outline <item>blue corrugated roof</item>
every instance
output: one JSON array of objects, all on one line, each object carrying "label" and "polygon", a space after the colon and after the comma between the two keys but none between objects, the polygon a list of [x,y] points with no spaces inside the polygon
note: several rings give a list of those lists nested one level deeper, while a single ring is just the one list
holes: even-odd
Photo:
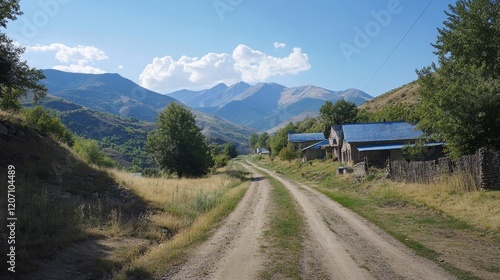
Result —
[{"label": "blue corrugated roof", "polygon": [[302,149],[302,151],[310,149],[314,150],[323,148],[324,147],[329,145],[329,141],[330,140],[326,139],[319,142]]},{"label": "blue corrugated roof", "polygon": [[382,123],[347,124],[343,125],[344,138],[344,142],[373,142],[386,141],[409,140],[417,139],[424,133],[416,128],[416,126],[405,122],[384,122]]},{"label": "blue corrugated roof", "polygon": [[[398,150],[403,148],[406,144],[394,144],[390,145],[377,145],[365,146],[361,146],[357,148],[360,152],[367,151],[373,151],[392,150]],[[428,147],[442,146],[445,144],[441,142],[437,143],[426,143],[425,146]],[[409,146],[414,146],[414,144],[410,144]]]},{"label": "blue corrugated roof", "polygon": [[300,142],[317,141],[321,141],[325,139],[324,134],[322,133],[303,133],[299,134],[288,134],[288,141],[291,142]]}]

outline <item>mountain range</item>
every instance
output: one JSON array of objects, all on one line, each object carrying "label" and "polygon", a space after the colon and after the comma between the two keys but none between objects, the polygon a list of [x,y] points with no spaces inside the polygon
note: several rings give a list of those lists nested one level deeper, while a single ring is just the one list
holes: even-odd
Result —
[{"label": "mountain range", "polygon": [[[123,128],[129,125],[133,127],[132,123],[141,121],[141,125],[150,130],[154,127],[157,114],[172,102],[180,102],[168,96],[148,90],[117,74],[92,74],[70,73],[51,69],[43,71],[46,78],[40,82],[48,88],[48,95],[42,101],[43,106],[62,112],[62,121],[74,132],[98,140],[109,133],[99,133],[95,135],[89,135],[90,132],[115,126],[110,124],[120,124]],[[220,144],[233,141],[241,153],[249,153],[248,136],[257,131],[230,122],[224,119],[197,111],[191,110],[196,119],[198,126],[202,129],[202,133],[208,138],[209,142]],[[98,113],[108,113],[105,117]]]},{"label": "mountain range", "polygon": [[253,86],[243,82],[239,82],[230,86],[219,84],[212,88],[200,91],[182,90],[167,94],[169,96],[196,110],[218,116],[235,123],[261,131],[273,131],[283,123],[287,123],[292,120],[297,121],[300,116],[311,116],[311,112],[319,112],[320,107],[327,101],[335,102],[341,99],[353,102],[358,106],[374,98],[361,90],[351,89],[343,91],[333,91],[312,85],[296,87],[287,87],[274,83],[259,83]]},{"label": "mountain range", "polygon": [[[113,127],[117,124],[121,127],[126,127],[128,122],[130,126],[136,128],[131,122],[141,121],[147,131],[153,129],[157,114],[173,101],[190,108],[203,132],[212,143],[232,142],[236,144],[240,152],[249,152],[248,139],[250,134],[260,131],[272,131],[291,121],[298,121],[307,117],[316,116],[326,100],[334,102],[340,99],[351,101],[359,105],[373,97],[359,90],[332,91],[317,86],[287,87],[274,83],[260,83],[253,85],[242,82],[231,85],[219,84],[209,89],[197,91],[182,90],[167,94],[161,94],[144,88],[117,74],[88,74],[64,72],[50,69],[43,71],[46,78],[41,82],[49,89],[43,105],[64,113],[62,121],[76,133],[86,135],[96,130],[90,126],[103,126],[103,119],[106,127]],[[105,117],[98,112],[110,114]],[[110,131],[99,135],[108,135]],[[99,140],[103,137],[92,137]],[[87,119],[97,120],[92,122]]]}]

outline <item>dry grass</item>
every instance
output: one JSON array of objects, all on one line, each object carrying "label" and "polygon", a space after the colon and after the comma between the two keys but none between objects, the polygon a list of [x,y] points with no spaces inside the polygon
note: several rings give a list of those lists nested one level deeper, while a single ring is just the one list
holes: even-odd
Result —
[{"label": "dry grass", "polygon": [[[208,238],[210,230],[220,221],[231,212],[245,193],[248,187],[248,182],[232,188],[227,188],[216,205],[210,210],[200,215],[194,219],[190,226],[184,227],[171,239],[154,247],[141,257],[136,259],[127,267],[115,275],[114,279],[138,279],[155,277],[159,278],[171,268],[185,260],[187,253],[193,245],[201,243]],[[169,218],[175,224],[175,219],[169,214],[162,214],[166,216],[157,215],[155,219],[160,223],[168,223]],[[192,195],[192,190],[187,192]],[[163,221],[162,217],[166,218]]]},{"label": "dry grass", "polygon": [[465,175],[460,174],[442,178],[437,182],[429,185],[421,184],[413,184],[405,183],[397,184],[394,188],[400,196],[410,200],[417,205],[422,205],[442,212],[456,219],[484,230],[500,231],[500,192],[496,191],[470,191],[470,184],[464,184],[468,181]]}]

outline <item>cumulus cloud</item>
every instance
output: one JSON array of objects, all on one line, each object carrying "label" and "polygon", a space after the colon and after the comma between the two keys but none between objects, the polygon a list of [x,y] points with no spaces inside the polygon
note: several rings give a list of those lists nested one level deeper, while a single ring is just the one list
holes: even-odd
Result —
[{"label": "cumulus cloud", "polygon": [[286,46],[286,44],[285,43],[275,42],[274,43],[274,47],[277,49],[281,48],[285,48]]},{"label": "cumulus cloud", "polygon": [[105,52],[93,46],[86,46],[78,45],[75,47],[71,47],[58,43],[54,43],[49,45],[39,45],[27,47],[27,52],[55,52],[55,59],[60,63],[65,65],[57,65],[52,68],[63,71],[85,73],[105,73],[105,71],[91,65],[96,61],[105,60],[109,58],[105,53]]},{"label": "cumulus cloud", "polygon": [[52,68],[60,71],[77,73],[96,74],[101,74],[106,73],[105,71],[95,67],[88,65],[83,65],[73,64],[69,65],[57,65]]},{"label": "cumulus cloud", "polygon": [[239,81],[243,81],[251,83],[258,82],[264,82],[271,77],[279,75],[294,75],[310,69],[308,56],[299,48],[294,48],[292,53],[289,56],[281,58],[270,56],[260,51],[252,49],[245,45],[241,44],[234,49],[232,54],[224,53],[209,53],[200,58],[194,57],[182,56],[177,60],[169,56],[154,58],[152,62],[146,66],[140,76],[140,81],[141,85],[152,90],[166,92],[184,88],[197,89],[210,87],[220,83],[232,84]]}]

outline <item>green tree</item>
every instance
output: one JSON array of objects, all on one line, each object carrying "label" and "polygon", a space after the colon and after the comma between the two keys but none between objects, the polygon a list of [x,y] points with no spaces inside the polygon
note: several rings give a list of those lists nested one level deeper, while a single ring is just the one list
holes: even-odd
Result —
[{"label": "green tree", "polygon": [[282,148],[278,155],[281,160],[285,160],[290,162],[294,159],[298,157],[298,155],[293,144],[294,143],[289,143],[285,146],[287,147]]},{"label": "green tree", "polygon": [[329,126],[336,124],[354,123],[356,120],[358,109],[355,103],[347,101],[343,99],[339,99],[334,105],[331,101],[326,101],[324,105],[320,109],[320,116],[325,124]]},{"label": "green tree", "polygon": [[271,153],[278,155],[278,154],[283,148],[287,146],[288,142],[288,132],[293,131],[297,128],[296,127],[293,123],[289,123],[284,127],[279,130],[270,138],[269,145],[271,149]]},{"label": "green tree", "polygon": [[238,154],[236,147],[234,143],[227,143],[224,145],[223,152],[223,153],[229,157],[230,158],[235,158],[239,155]]},{"label": "green tree", "polygon": [[[46,88],[42,85],[38,84],[38,81],[45,78],[42,71],[29,67],[26,61],[21,61],[21,55],[25,49],[19,46],[3,32],[0,32],[0,107],[4,109],[13,109],[17,110],[20,108],[18,100],[21,96],[25,96],[29,92],[33,95],[35,102],[46,95]],[[0,28],[6,28],[8,20],[15,20],[18,16],[22,14],[17,0],[3,0],[0,6]]]},{"label": "green tree", "polygon": [[252,133],[249,138],[249,144],[251,149],[254,150],[257,148],[257,144],[259,136],[260,135],[256,133]]},{"label": "green tree", "polygon": [[500,150],[500,80],[500,2],[495,0],[460,0],[454,5],[450,5],[446,20],[443,28],[438,29],[439,33],[435,46],[439,66],[433,64],[418,71],[420,88],[419,93],[422,98],[422,105],[419,109],[420,121],[419,127],[435,139],[447,142],[448,153],[452,156],[457,157],[464,154],[470,154],[483,147]]},{"label": "green tree", "polygon": [[257,147],[269,148],[269,144],[270,138],[269,134],[266,132],[262,132],[258,137],[257,143]]},{"label": "green tree", "polygon": [[67,143],[69,145],[73,145],[73,135],[55,115],[49,111],[40,106],[36,106],[33,108],[28,110],[24,110],[23,113],[25,115],[27,123],[42,132],[50,135],[57,140]]},{"label": "green tree", "polygon": [[196,125],[194,115],[187,109],[176,103],[172,102],[167,106],[165,110],[158,115],[157,120],[157,129],[149,134],[146,143],[146,149],[161,168],[169,173],[176,173],[179,178],[186,176],[192,176],[196,177],[204,175],[208,173],[213,164],[213,161],[210,150],[202,133],[200,128]]}]

